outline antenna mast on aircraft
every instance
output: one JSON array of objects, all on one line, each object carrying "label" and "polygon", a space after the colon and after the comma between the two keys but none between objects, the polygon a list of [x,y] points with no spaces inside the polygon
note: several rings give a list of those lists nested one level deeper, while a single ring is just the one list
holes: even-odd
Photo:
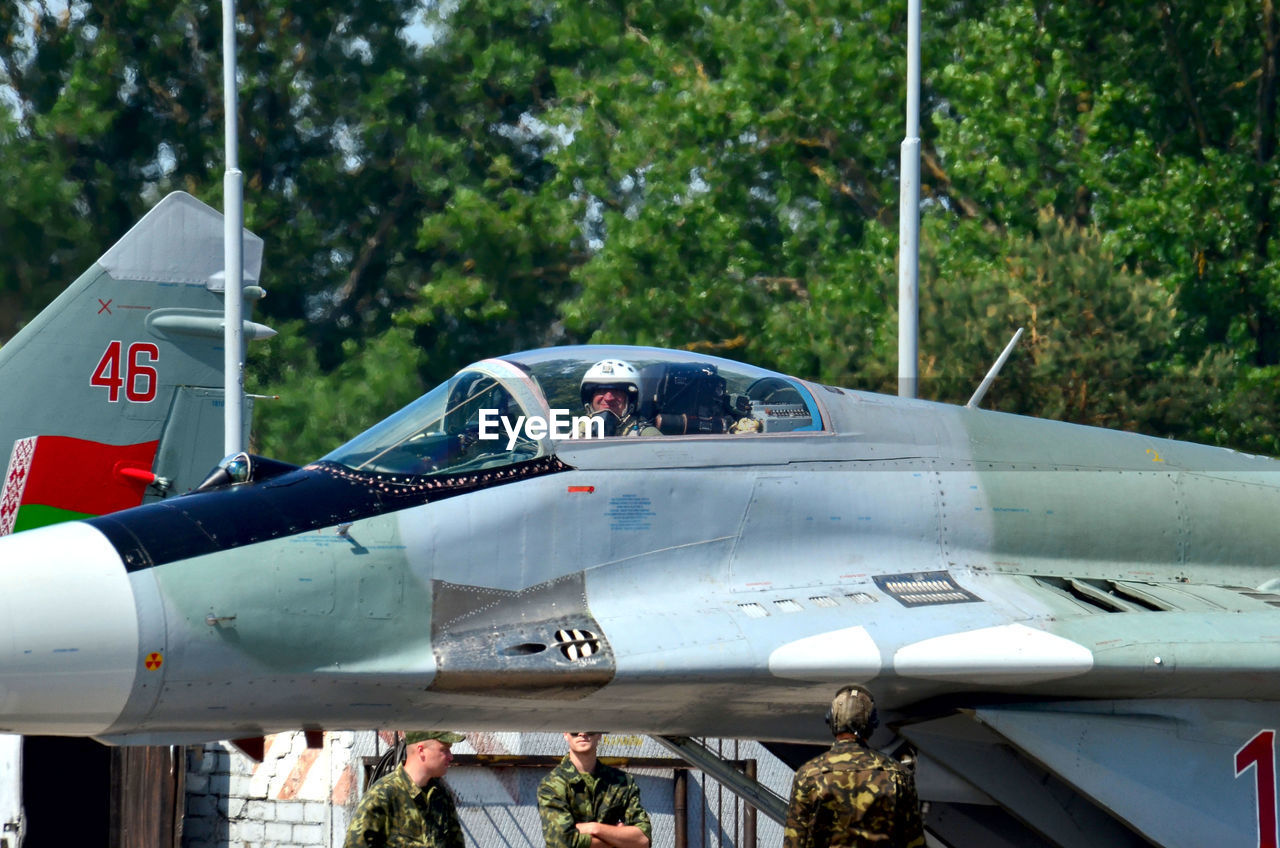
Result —
[{"label": "antenna mast on aircraft", "polygon": [[906,133],[901,146],[900,189],[899,298],[899,397],[915,398],[918,386],[918,264],[920,157],[919,150],[920,32],[921,10],[920,0],[908,0],[907,94],[906,109]]},{"label": "antenna mast on aircraft", "polygon": [[223,0],[223,32],[225,143],[226,167],[224,178],[224,410],[224,455],[230,456],[242,451],[244,379],[243,285],[243,227],[242,174],[238,167],[235,8],[235,0]]}]

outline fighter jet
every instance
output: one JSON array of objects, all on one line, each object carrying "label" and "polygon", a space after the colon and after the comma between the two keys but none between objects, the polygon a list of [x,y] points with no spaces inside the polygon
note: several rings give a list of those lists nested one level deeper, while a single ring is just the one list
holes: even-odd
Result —
[{"label": "fighter jet", "polygon": [[[954,811],[996,804],[1051,845],[1275,845],[1275,728],[1280,721],[1280,463],[1211,447],[817,384],[732,361],[673,350],[589,346],[536,350],[476,362],[398,413],[304,468],[244,455],[229,459],[194,494],[0,539],[0,730],[92,736],[118,744],[176,743],[302,729],[422,726],[541,730],[570,728],[810,742],[830,740],[821,716],[837,685],[861,681],[876,693],[884,725],[878,744],[916,749],[922,795]],[[583,407],[605,383],[626,405],[612,417]]]},{"label": "fighter jet", "polygon": [[[0,449],[9,462],[0,493],[0,535],[66,520],[98,515],[191,490],[222,457],[222,215],[189,195],[179,192],[168,195],[0,350],[0,395],[6,408],[0,419]],[[245,230],[244,245],[248,275],[256,283],[262,255],[262,240]],[[248,338],[264,338],[275,334],[261,324],[245,323]]]}]

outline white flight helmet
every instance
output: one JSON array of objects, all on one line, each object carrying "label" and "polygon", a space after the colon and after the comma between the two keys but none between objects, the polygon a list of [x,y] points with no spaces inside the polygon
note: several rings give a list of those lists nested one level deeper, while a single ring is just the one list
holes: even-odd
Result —
[{"label": "white flight helmet", "polygon": [[639,393],[639,371],[628,362],[618,359],[604,359],[589,367],[582,380],[580,394],[584,406],[590,407],[593,394],[596,390],[607,387],[625,387],[628,395],[629,409],[634,409]]}]

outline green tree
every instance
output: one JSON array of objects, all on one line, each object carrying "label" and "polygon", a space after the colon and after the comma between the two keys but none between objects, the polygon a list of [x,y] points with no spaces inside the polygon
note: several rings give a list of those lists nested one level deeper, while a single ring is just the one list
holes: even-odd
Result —
[{"label": "green tree", "polygon": [[[548,141],[522,124],[554,95],[540,13],[526,4],[490,4],[474,25],[452,29],[453,18],[432,21],[438,42],[425,48],[405,35],[422,8],[407,0],[330,8],[266,0],[239,4],[240,166],[244,173],[246,225],[265,237],[264,283],[271,295],[259,305],[259,318],[304,336],[254,348],[254,386],[268,393],[290,393],[282,403],[261,404],[259,446],[300,459],[335,436],[311,432],[351,417],[353,430],[374,421],[469,359],[558,338],[555,308],[580,257],[571,243],[577,228],[567,209],[539,207],[536,188],[551,175],[541,152]],[[162,194],[179,187],[220,206],[224,157],[219,4],[184,1],[158,15],[152,4],[107,0],[56,14],[12,0],[0,0],[0,82],[13,94],[0,118],[0,172],[20,190],[7,196],[0,218],[9,234],[28,240],[0,266],[2,339],[112,242]],[[384,371],[380,398],[348,397],[352,373]],[[401,353],[406,332],[417,353],[381,363],[355,363],[353,359]],[[313,422],[300,440],[297,419]],[[350,414],[335,407],[355,401]]]},{"label": "green tree", "polygon": [[884,225],[892,222],[892,167],[900,132],[899,86],[884,64],[899,16],[881,6],[856,9],[849,3],[796,4],[708,3],[677,12],[645,4],[563,6],[554,26],[558,43],[578,58],[557,75],[560,104],[549,120],[574,128],[573,143],[552,152],[559,171],[555,187],[593,227],[599,249],[574,275],[581,292],[563,308],[567,327],[592,339],[692,346],[816,376],[868,364],[879,340],[886,302],[882,281],[893,250]]},{"label": "green tree", "polygon": [[955,16],[938,22],[951,32],[949,52],[938,57],[932,79],[941,108],[935,111],[938,188],[957,210],[1000,226],[1026,229],[1036,210],[1047,207],[1078,222],[1096,225],[1117,260],[1166,280],[1181,305],[1182,347],[1191,355],[1227,343],[1242,362],[1265,367],[1280,362],[1280,315],[1277,311],[1275,240],[1277,25],[1271,3],[1217,0],[1201,3],[1124,4],[962,3],[949,7]]},{"label": "green tree", "polygon": [[1098,230],[1065,221],[1046,211],[1040,214],[1033,236],[993,231],[968,220],[945,232],[934,226],[927,232],[921,265],[930,290],[921,323],[924,394],[964,404],[1012,332],[1021,326],[1026,332],[983,405],[988,408],[1168,436],[1206,435],[1211,424],[1213,400],[1231,387],[1231,358],[1216,353],[1186,363],[1179,350],[1180,312],[1174,292],[1161,281],[1122,266],[1104,246]]},{"label": "green tree", "polygon": [[[934,239],[934,269],[926,268],[922,296],[926,311],[940,312],[975,280],[953,280],[955,269],[1017,260],[1046,274],[1031,298],[1059,308],[1078,297],[1075,319],[1057,332],[1053,352],[1037,350],[1041,382],[1060,364],[1060,391],[1023,394],[1022,411],[1259,446],[1274,348],[1271,279],[1274,42],[1269,7],[1229,1],[1198,6],[965,2],[926,16],[925,160],[926,236]],[[700,345],[811,376],[885,387],[893,333],[889,260],[894,248],[896,142],[902,136],[902,14],[861,3],[713,4],[666,14],[643,4],[564,10],[559,32],[583,57],[561,83],[560,120],[575,128],[574,144],[558,153],[563,195],[576,199],[584,218],[599,210],[600,251],[575,274],[582,293],[564,307],[567,325],[594,338]],[[978,312],[966,333],[984,340],[986,355],[932,360],[935,393],[952,394],[948,375],[985,366],[1008,332],[991,333]],[[1248,380],[1252,425],[1226,405],[1205,404],[1206,392],[1234,398],[1234,381],[1254,366],[1265,370]],[[1017,277],[983,272],[988,285],[1011,286],[1004,298],[1018,294]],[[1042,223],[1044,210],[1095,235]],[[927,355],[952,336],[932,340],[924,333]]]},{"label": "green tree", "polygon": [[59,130],[49,113],[59,86],[55,71],[64,61],[74,41],[60,19],[42,7],[13,2],[0,2],[0,184],[4,189],[4,199],[0,203],[0,230],[6,247],[0,259],[0,342],[10,337],[20,324],[49,302],[80,271],[81,256],[80,243],[90,237],[91,225],[76,207],[81,192],[65,145],[54,144]]},{"label": "green tree", "polygon": [[[555,54],[536,6],[498,3],[430,19],[437,41],[414,56],[414,71],[393,70],[384,85],[413,108],[373,106],[350,116],[351,145],[365,153],[351,175],[357,196],[383,199],[355,217],[336,207],[330,219],[342,223],[348,247],[323,259],[349,270],[344,278],[321,286],[315,278],[308,289],[313,322],[326,320],[330,329],[318,346],[276,345],[260,360],[259,385],[285,387],[287,403],[268,404],[257,421],[261,449],[298,460],[313,457],[334,444],[334,421],[348,422],[337,438],[349,438],[474,359],[563,340],[556,307],[568,294],[572,269],[586,259],[570,207],[546,201],[538,189],[554,174],[543,155],[551,142],[533,116],[556,97],[549,69]],[[317,256],[333,247],[327,237],[298,234]],[[281,225],[297,220],[298,209],[281,201],[278,212]],[[293,326],[316,341],[315,328]]]},{"label": "green tree", "polygon": [[[64,285],[165,193],[180,188],[220,206],[224,160],[220,3],[183,1],[158,12],[153,4],[106,0],[54,12],[42,4],[0,1],[0,79],[14,104],[13,147],[5,146],[3,169],[20,172],[31,161],[43,191],[6,194],[6,212],[34,242],[0,282],[5,291],[23,290],[10,279],[38,278],[41,289]],[[266,261],[273,297],[262,306],[269,316],[309,316],[313,342],[352,322],[347,289],[360,289],[360,272],[379,273],[361,249],[385,227],[403,183],[387,176],[395,138],[380,139],[365,117],[381,115],[381,123],[403,128],[422,110],[418,94],[401,103],[395,97],[412,91],[417,49],[402,34],[416,6],[407,0],[349,5],[337,10],[266,0],[241,5],[238,33],[240,163],[246,183],[246,223],[268,236]],[[27,257],[53,257],[41,268],[19,266]],[[0,335],[11,335],[18,317],[10,313]],[[410,246],[416,215],[404,224]],[[386,273],[392,292],[401,281]]]},{"label": "green tree", "polygon": [[[714,1],[695,6],[472,0],[428,8],[426,45],[404,35],[421,8],[405,0],[324,9],[262,0],[241,7],[241,153],[248,225],[267,237],[263,315],[288,335],[257,349],[252,371],[261,390],[286,399],[260,405],[257,447],[296,460],[311,458],[471,360],[521,347],[584,340],[666,344],[704,349],[825,381],[891,390],[894,381],[898,145],[903,134],[904,9],[856,0]],[[1276,22],[1269,3],[1059,4],[961,0],[925,14],[923,313],[926,392],[962,402],[1018,318],[1038,328],[1028,355],[1016,357],[993,400],[1000,407],[1260,448],[1272,446],[1280,336],[1274,259]],[[218,6],[185,0],[161,16],[146,2],[107,0],[59,14],[12,0],[0,0],[0,72],[13,97],[0,100],[0,177],[15,188],[0,206],[0,223],[21,247],[0,262],[1,338],[164,192],[179,186],[218,204],[223,163]]]}]

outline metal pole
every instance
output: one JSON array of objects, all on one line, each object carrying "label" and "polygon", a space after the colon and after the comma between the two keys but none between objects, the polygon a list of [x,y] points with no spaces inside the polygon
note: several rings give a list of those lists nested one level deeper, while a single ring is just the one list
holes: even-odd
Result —
[{"label": "metal pole", "polygon": [[919,110],[920,88],[920,27],[921,11],[920,0],[908,0],[907,92],[906,115],[906,132],[901,148],[900,199],[899,282],[899,396],[911,398],[918,396],[918,267],[920,168]]},{"label": "metal pole", "polygon": [[779,824],[785,823],[788,802],[758,781],[749,781],[742,772],[713,752],[702,743],[684,736],[652,736],[653,740],[674,753],[688,763],[711,777],[718,783]]},{"label": "metal pole", "polygon": [[223,0],[223,62],[226,170],[224,177],[224,404],[224,455],[229,456],[243,451],[244,340],[243,325],[243,200],[242,174],[238,168],[235,9],[235,0]]},{"label": "metal pole", "polygon": [[994,363],[965,407],[975,408],[980,404],[986,393],[1000,372],[1023,333],[1025,329],[1020,327]]},{"label": "metal pole", "polygon": [[686,769],[678,768],[673,771],[673,808],[674,848],[687,848],[688,842],[688,817],[687,813],[688,791],[688,774]]},{"label": "metal pole", "polygon": [[[723,784],[717,789],[716,798],[717,807],[716,814],[716,819],[720,826],[716,828],[717,838],[717,848],[724,848],[723,808],[724,794],[724,786]],[[717,752],[716,756],[719,761],[723,762],[723,739],[717,739]]]}]

